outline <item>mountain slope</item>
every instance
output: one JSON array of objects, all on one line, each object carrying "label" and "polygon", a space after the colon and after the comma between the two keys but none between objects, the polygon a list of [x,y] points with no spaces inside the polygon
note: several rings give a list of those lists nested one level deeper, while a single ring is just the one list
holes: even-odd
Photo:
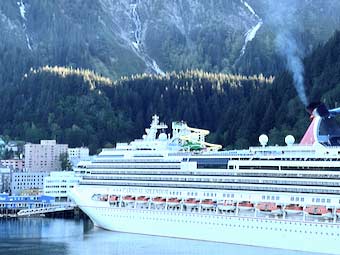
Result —
[{"label": "mountain slope", "polygon": [[[263,73],[269,75],[283,70],[284,66],[275,49],[274,41],[277,30],[270,16],[272,1],[264,0],[255,1],[251,0],[179,0],[175,1],[137,0],[79,0],[73,1],[61,0],[57,1],[41,0],[0,1],[0,62],[4,67],[0,72],[1,76],[13,76],[44,65],[56,65],[90,69],[114,79],[124,75],[146,72],[153,73],[162,73],[166,71],[193,69],[198,68],[206,71],[250,74]],[[321,42],[327,39],[340,23],[338,15],[340,8],[340,1],[316,1],[300,0],[298,9],[288,9],[286,0],[281,0],[275,5],[278,16],[285,17],[284,10],[288,10],[296,17],[300,17],[294,30],[308,52]],[[1,84],[12,81],[10,77],[2,77]]]}]

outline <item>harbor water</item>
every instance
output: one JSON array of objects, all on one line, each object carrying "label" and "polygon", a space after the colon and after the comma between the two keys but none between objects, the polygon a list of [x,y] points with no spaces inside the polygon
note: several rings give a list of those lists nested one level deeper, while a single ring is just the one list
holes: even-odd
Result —
[{"label": "harbor water", "polygon": [[181,239],[140,235],[107,231],[93,226],[90,220],[59,219],[43,218],[22,218],[0,219],[0,255],[62,255],[66,254],[71,255],[97,255],[95,254],[105,255],[203,255],[207,254],[212,255],[234,255],[238,254],[251,255],[312,255],[317,253],[307,253],[285,250],[246,246]]}]

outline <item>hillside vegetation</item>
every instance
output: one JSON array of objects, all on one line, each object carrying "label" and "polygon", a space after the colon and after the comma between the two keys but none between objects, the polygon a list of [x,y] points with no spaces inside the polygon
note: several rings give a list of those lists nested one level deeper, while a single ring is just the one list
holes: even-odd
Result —
[{"label": "hillside vegetation", "polygon": [[[212,133],[209,137],[209,141],[222,144],[228,148],[242,148],[257,144],[257,137],[262,133],[268,133],[271,144],[283,143],[285,135],[292,134],[299,140],[309,124],[308,115],[296,95],[290,73],[284,72],[274,78],[261,75],[249,76],[210,73],[197,70],[167,73],[163,76],[142,74],[126,77],[113,81],[87,70],[58,67],[45,67],[37,69],[32,69],[16,84],[2,88],[0,92],[0,133],[16,139],[37,142],[41,139],[53,138],[62,143],[68,143],[72,146],[88,145],[93,153],[102,147],[110,146],[118,141],[127,141],[141,136],[155,113],[168,124],[174,120],[186,120],[190,126],[209,129]],[[325,45],[318,48],[305,60],[307,95],[312,100],[321,100],[331,107],[338,107],[340,95],[340,34],[338,31]]]}]

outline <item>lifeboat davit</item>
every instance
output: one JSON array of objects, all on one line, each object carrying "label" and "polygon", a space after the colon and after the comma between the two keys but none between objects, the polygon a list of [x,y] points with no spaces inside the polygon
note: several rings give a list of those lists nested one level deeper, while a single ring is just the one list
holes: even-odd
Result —
[{"label": "lifeboat davit", "polygon": [[302,206],[295,204],[289,204],[284,207],[284,210],[287,215],[302,214],[303,212],[303,206]]},{"label": "lifeboat davit", "polygon": [[219,202],[217,205],[218,209],[221,210],[230,211],[234,211],[236,208],[236,203],[231,201],[221,201],[223,202]]},{"label": "lifeboat davit", "polygon": [[216,204],[213,200],[209,199],[205,199],[201,201],[201,204],[202,208],[211,209],[209,208],[213,208],[217,205]]},{"label": "lifeboat davit", "polygon": [[145,196],[139,196],[138,198],[137,196],[136,202],[139,203],[147,203],[149,200],[149,198]]},{"label": "lifeboat davit", "polygon": [[242,201],[238,203],[238,207],[240,211],[245,211],[254,210],[254,204],[249,201]]},{"label": "lifeboat davit", "polygon": [[304,211],[308,216],[316,217],[320,218],[329,219],[333,218],[332,211],[331,209],[326,208],[326,206],[314,205],[310,205],[312,206],[307,206]]},{"label": "lifeboat davit", "polygon": [[169,198],[167,202],[169,206],[176,206],[180,205],[181,201],[180,199],[176,198]]},{"label": "lifeboat davit", "polygon": [[256,207],[261,213],[265,213],[273,215],[282,215],[283,213],[282,208],[281,206],[276,204],[277,203],[269,202],[259,202]]}]

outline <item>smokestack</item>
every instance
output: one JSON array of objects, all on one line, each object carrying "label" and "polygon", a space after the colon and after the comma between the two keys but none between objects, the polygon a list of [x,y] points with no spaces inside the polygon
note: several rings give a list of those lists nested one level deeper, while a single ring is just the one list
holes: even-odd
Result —
[{"label": "smokestack", "polygon": [[325,104],[321,102],[311,102],[306,108],[309,113],[313,116],[315,117],[318,116],[322,118],[326,118],[330,116],[330,114]]}]

